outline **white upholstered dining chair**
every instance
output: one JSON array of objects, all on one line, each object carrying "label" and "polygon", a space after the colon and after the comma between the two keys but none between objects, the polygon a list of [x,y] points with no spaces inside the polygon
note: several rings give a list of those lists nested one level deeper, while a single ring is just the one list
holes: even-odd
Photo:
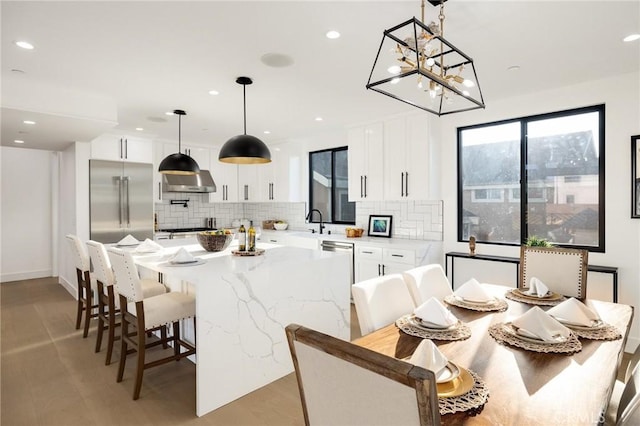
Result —
[{"label": "white upholstered dining chair", "polygon": [[[113,350],[114,342],[118,337],[115,334],[116,327],[120,325],[119,316],[119,299],[116,295],[114,288],[115,278],[105,246],[101,243],[91,240],[86,242],[93,268],[92,277],[95,279],[97,286],[96,296],[98,304],[98,325],[95,352],[99,352],[101,349],[104,331],[107,331],[107,350],[105,362],[106,366],[110,364]],[[152,279],[141,279],[140,282],[144,298],[166,293],[166,287],[161,283]]]},{"label": "white upholstered dining chair", "polygon": [[519,289],[529,289],[531,278],[535,277],[539,279],[552,291],[567,296],[582,299],[586,298],[587,284],[588,250],[551,247],[537,247],[521,246]]},{"label": "white upholstered dining chair", "polygon": [[441,265],[439,264],[431,264],[421,266],[402,272],[403,277],[414,301],[415,306],[419,306],[430,298],[435,297],[441,301],[447,296],[453,293],[450,283]]},{"label": "white upholstered dining chair", "polygon": [[399,425],[440,425],[440,419],[436,382],[434,373],[421,367],[396,359],[296,324],[290,324],[286,328],[288,342],[295,369],[306,425],[348,425],[352,426]]},{"label": "white upholstered dining chair", "polygon": [[97,317],[97,310],[98,305],[94,303],[94,296],[97,292],[97,284],[90,271],[90,259],[85,246],[77,236],[69,233],[66,238],[76,268],[77,284],[77,300],[76,321],[75,328],[78,329],[81,327],[82,318],[84,313],[84,321],[83,338],[87,338],[91,319]]},{"label": "white upholstered dining chair", "polygon": [[[180,332],[180,321],[189,318],[193,318],[195,326],[195,295],[178,292],[171,292],[145,298],[142,286],[134,260],[130,253],[116,248],[109,248],[108,253],[114,272],[117,292],[119,296],[121,316],[121,345],[117,381],[122,382],[127,355],[133,352],[137,354],[137,363],[133,395],[134,400],[139,399],[144,369],[161,365],[171,361],[176,361],[196,353],[196,347],[181,339]],[[173,345],[172,355],[145,363],[146,348],[161,344],[164,346],[169,343]],[[156,330],[161,330],[168,325],[172,325],[172,336],[163,335],[158,341],[147,342],[147,333]]]},{"label": "white upholstered dining chair", "polygon": [[412,313],[415,307],[411,294],[401,274],[392,274],[369,279],[352,285],[352,294],[362,336],[392,323],[398,318],[406,314]]}]

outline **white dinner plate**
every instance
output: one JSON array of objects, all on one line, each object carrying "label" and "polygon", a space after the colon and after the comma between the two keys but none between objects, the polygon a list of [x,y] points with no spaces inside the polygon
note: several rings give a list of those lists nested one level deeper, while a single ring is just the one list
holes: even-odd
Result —
[{"label": "white dinner plate", "polygon": [[567,342],[568,338],[565,338],[559,335],[557,341],[551,342],[546,341],[534,336],[525,330],[519,329],[511,323],[506,323],[503,328],[510,334],[522,340],[534,343],[543,344],[550,344],[550,345],[563,343]]},{"label": "white dinner plate", "polygon": [[203,264],[207,262],[203,259],[198,258],[197,260],[186,262],[181,262],[167,261],[166,266],[178,267],[191,266],[195,266]]},{"label": "white dinner plate", "polygon": [[491,305],[496,303],[497,299],[494,297],[488,300],[483,301],[477,300],[467,299],[465,298],[454,294],[454,296],[458,301],[474,305],[483,306]]},{"label": "white dinner plate", "polygon": [[134,247],[140,245],[140,242],[135,242],[137,243],[121,244],[117,244],[116,247]]},{"label": "white dinner plate", "polygon": [[573,322],[560,318],[554,316],[555,319],[567,327],[579,330],[597,330],[605,327],[606,325],[601,319],[597,320],[594,320],[592,326],[587,326]]},{"label": "white dinner plate", "polygon": [[443,383],[451,381],[457,378],[460,374],[460,369],[453,363],[450,360],[447,365],[436,375],[436,379],[437,383]]},{"label": "white dinner plate", "polygon": [[409,320],[412,324],[424,329],[431,331],[442,331],[454,329],[458,327],[459,321],[452,325],[448,326],[444,326],[423,320],[414,315],[409,318]]}]

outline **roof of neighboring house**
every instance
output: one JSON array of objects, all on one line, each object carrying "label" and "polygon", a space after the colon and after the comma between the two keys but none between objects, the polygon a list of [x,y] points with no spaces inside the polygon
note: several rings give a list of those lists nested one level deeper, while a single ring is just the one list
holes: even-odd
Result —
[{"label": "roof of neighboring house", "polygon": [[[529,139],[529,154],[528,163],[530,183],[536,180],[542,180],[552,176],[587,175],[598,174],[599,166],[596,145],[591,130]],[[464,148],[463,152],[464,186],[517,184],[520,180],[520,140],[472,145]]]}]

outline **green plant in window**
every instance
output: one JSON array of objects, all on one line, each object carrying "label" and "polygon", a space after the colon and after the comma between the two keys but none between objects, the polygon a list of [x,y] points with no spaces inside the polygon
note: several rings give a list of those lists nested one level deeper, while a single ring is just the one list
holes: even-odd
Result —
[{"label": "green plant in window", "polygon": [[553,245],[547,240],[543,238],[540,238],[534,235],[527,238],[525,245],[527,246],[546,247],[552,247]]}]

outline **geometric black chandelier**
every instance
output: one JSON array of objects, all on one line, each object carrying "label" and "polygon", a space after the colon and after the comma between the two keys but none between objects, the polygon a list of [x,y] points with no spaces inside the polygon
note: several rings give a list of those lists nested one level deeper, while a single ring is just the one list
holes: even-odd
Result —
[{"label": "geometric black chandelier", "polygon": [[440,6],[439,23],[431,22],[428,26],[424,24],[424,13],[425,1],[421,0],[421,21],[415,17],[385,31],[381,44],[368,80],[367,88],[435,114],[439,116],[452,113],[472,110],[486,107],[484,101],[472,59],[454,46],[444,38],[444,0],[428,0],[434,6]]}]

